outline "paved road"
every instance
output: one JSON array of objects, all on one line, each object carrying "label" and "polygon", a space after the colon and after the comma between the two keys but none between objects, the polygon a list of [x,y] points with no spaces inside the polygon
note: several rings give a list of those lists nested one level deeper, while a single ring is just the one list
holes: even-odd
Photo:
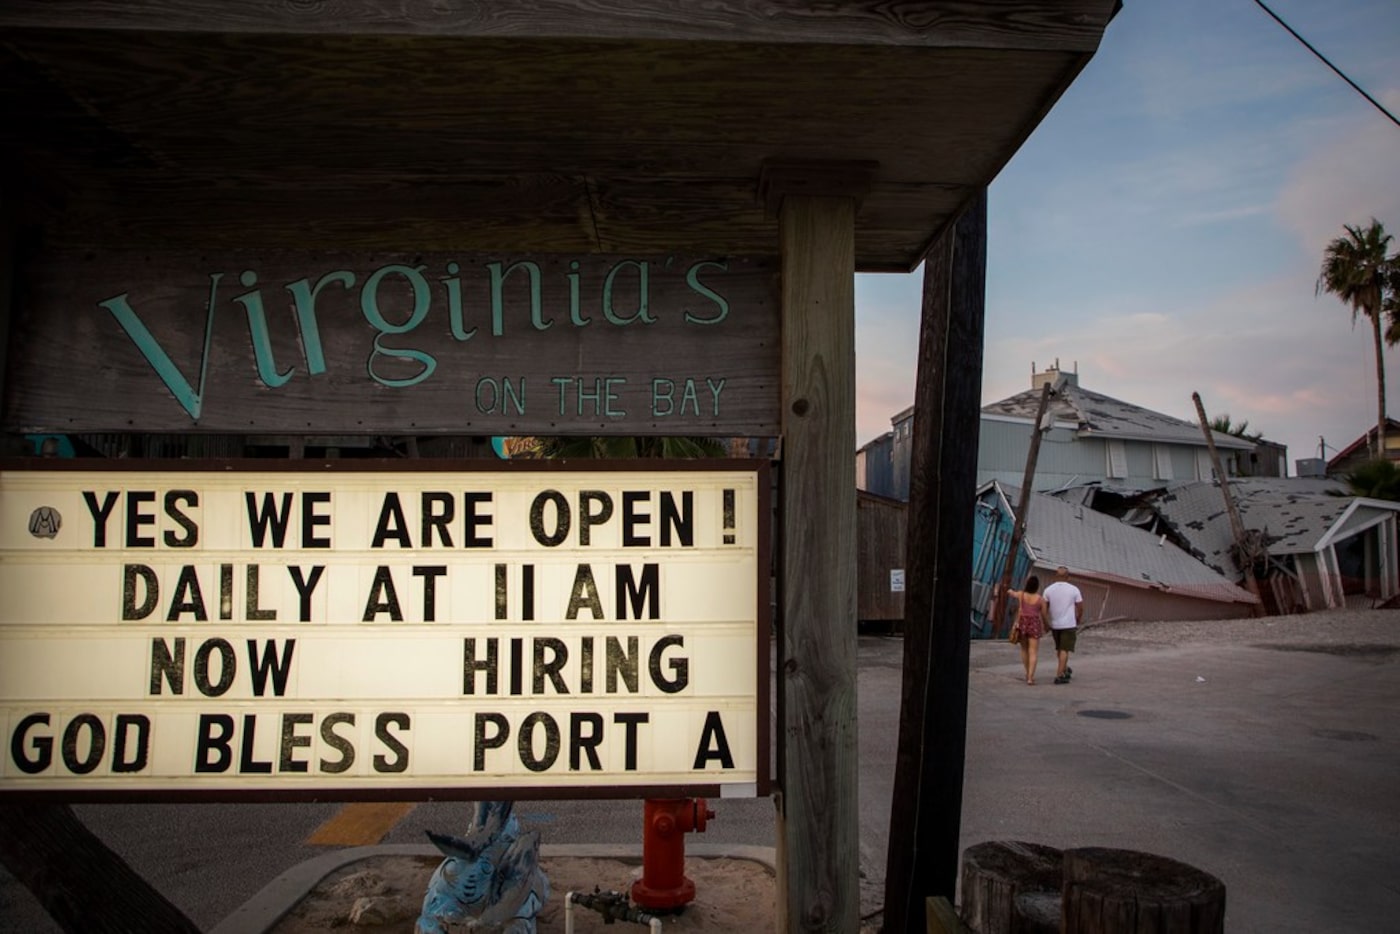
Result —
[{"label": "paved road", "polygon": [[[1400,722],[1400,611],[1223,624],[1228,637],[1200,624],[1099,627],[1083,633],[1073,684],[1025,686],[1012,648],[992,642],[973,645],[962,845],[993,839],[1021,839],[1058,846],[1103,845],[1146,850],[1178,859],[1219,875],[1228,885],[1228,922],[1231,932],[1392,931],[1400,911]],[[204,927],[211,927],[285,869],[326,850],[305,842],[340,810],[336,804],[83,806],[82,818]],[[860,641],[861,855],[864,910],[878,907],[882,891],[899,694],[901,640],[869,636]],[[522,802],[520,815],[554,843],[637,843],[642,818],[638,802]],[[705,841],[773,845],[774,819],[770,801],[720,801]],[[461,805],[428,804],[409,809],[381,838],[388,843],[423,843],[423,828],[458,830],[465,820]],[[57,931],[12,879],[0,875],[0,931]]]}]

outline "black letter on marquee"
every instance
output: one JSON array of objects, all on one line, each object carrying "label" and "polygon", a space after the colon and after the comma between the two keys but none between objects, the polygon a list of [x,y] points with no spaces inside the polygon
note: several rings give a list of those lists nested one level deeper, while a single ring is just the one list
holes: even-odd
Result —
[{"label": "black letter on marquee", "polygon": [[[560,743],[560,734],[557,724],[550,715],[541,711],[535,711],[528,715],[522,724],[517,741],[518,752],[522,763],[533,772],[547,771],[557,759]],[[534,754],[533,734],[536,724],[543,724],[546,742],[543,756],[536,758]]]},{"label": "black letter on marquee", "polygon": [[96,501],[95,493],[91,491],[83,491],[83,497],[94,520],[94,537],[93,544],[95,548],[102,548],[106,546],[106,523],[118,499],[118,493],[110,490],[106,495],[103,503],[100,507]]},{"label": "black letter on marquee", "polygon": [[[536,541],[547,547],[553,547],[560,544],[567,538],[571,524],[571,516],[567,500],[562,494],[555,490],[546,490],[537,495],[531,505],[529,516],[531,530]],[[545,502],[554,503],[556,514],[556,528],[554,534],[547,534],[544,529],[543,511]]]},{"label": "black letter on marquee", "polygon": [[[197,651],[194,660],[194,680],[199,691],[206,696],[213,697],[221,696],[228,691],[233,682],[236,670],[236,658],[230,643],[220,637],[204,641]],[[209,679],[209,661],[211,653],[216,650],[220,653],[221,659],[220,681],[216,684],[212,684]]]},{"label": "black letter on marquee", "polygon": [[[615,567],[616,590],[616,620],[623,620],[627,618],[629,598],[634,619],[659,619],[659,565],[655,563],[644,563],[640,582],[634,580],[630,565],[619,565]],[[642,603],[645,598],[647,602],[646,616],[642,617]]]},{"label": "black letter on marquee", "polygon": [[625,752],[624,771],[635,771],[637,767],[637,725],[649,722],[649,713],[626,713],[620,712],[614,714],[614,724],[624,724],[625,732]]},{"label": "black letter on marquee", "polygon": [[413,565],[412,574],[424,578],[424,593],[423,622],[435,622],[435,612],[436,594],[435,587],[437,578],[446,575],[447,569],[446,565],[432,566]]},{"label": "black letter on marquee", "polygon": [[272,673],[274,696],[285,696],[286,683],[291,662],[295,650],[296,638],[286,640],[285,653],[279,659],[277,651],[277,640],[265,640],[263,657],[259,659],[257,653],[257,641],[250,639],[246,641],[254,697],[264,696],[268,674]]},{"label": "black letter on marquee", "polygon": [[183,538],[177,538],[172,530],[165,531],[163,538],[166,546],[173,548],[192,548],[198,543],[198,526],[178,507],[181,500],[188,506],[198,506],[199,502],[198,492],[191,490],[173,490],[166,493],[164,501],[165,512],[187,533]]},{"label": "black letter on marquee", "polygon": [[311,723],[314,719],[311,713],[287,713],[282,716],[281,745],[279,772],[299,772],[304,773],[308,771],[308,763],[294,759],[294,750],[299,747],[308,747],[311,743],[311,737],[297,734],[295,730],[298,725]]},{"label": "black letter on marquee", "polygon": [[201,714],[199,720],[195,768],[196,773],[222,773],[227,771],[232,761],[232,754],[230,742],[234,729],[232,716],[221,714]]},{"label": "black letter on marquee", "polygon": [[[579,493],[580,507],[579,545],[586,546],[591,544],[590,539],[591,527],[596,524],[603,524],[611,518],[614,510],[613,502],[610,495],[604,491],[584,490]],[[596,513],[589,508],[592,503],[599,504]]]},{"label": "black letter on marquee", "polygon": [[693,547],[693,492],[684,490],[681,495],[681,510],[677,510],[673,492],[663,490],[660,503],[661,543],[663,547],[671,545],[671,537],[673,527],[682,547]]},{"label": "black letter on marquee", "polygon": [[[510,728],[507,718],[500,713],[477,713],[475,717],[474,740],[474,759],[473,770],[478,772],[485,771],[485,754],[487,750],[502,747],[509,738]],[[486,729],[487,722],[496,728],[488,737]]]},{"label": "black letter on marquee", "polygon": [[397,492],[390,491],[385,494],[373,539],[371,544],[371,548],[383,548],[386,539],[393,537],[401,548],[412,548],[411,539],[406,530],[406,522]]},{"label": "black letter on marquee", "polygon": [[[560,671],[568,662],[568,652],[566,644],[560,639],[552,637],[535,637],[533,644],[533,682],[532,693],[543,694],[546,677],[552,685],[556,694],[568,694],[569,692]],[[546,651],[550,655],[546,661]]]},{"label": "black letter on marquee", "polygon": [[[148,716],[137,714],[118,714],[115,720],[112,769],[114,773],[140,772],[147,766],[149,751],[150,723]],[[134,759],[128,760],[126,756],[129,728],[136,727],[136,753]]]},{"label": "black letter on marquee", "polygon": [[389,725],[392,724],[404,730],[409,730],[411,725],[409,713],[404,712],[383,712],[376,717],[375,735],[395,757],[394,759],[379,755],[373,757],[373,766],[375,771],[381,773],[397,773],[406,771],[409,763],[409,749],[395,737],[389,733]]},{"label": "black letter on marquee", "polygon": [[329,714],[321,723],[320,735],[324,742],[341,753],[341,759],[335,762],[325,759],[320,760],[320,770],[330,774],[337,774],[345,772],[352,766],[355,759],[355,752],[353,744],[345,738],[334,732],[334,727],[342,722],[355,726],[355,714],[341,711]]},{"label": "black letter on marquee", "polygon": [[161,677],[163,674],[172,694],[179,695],[183,694],[186,641],[184,637],[176,637],[173,658],[165,638],[152,638],[152,651],[149,692],[153,696],[161,694]]},{"label": "black letter on marquee", "polygon": [[245,491],[245,500],[249,524],[250,538],[254,547],[262,549],[269,527],[271,528],[274,548],[281,549],[284,544],[292,497],[291,492],[283,493],[279,512],[272,493],[264,493],[262,509],[258,510],[255,492]]},{"label": "black letter on marquee", "polygon": [[194,614],[194,621],[204,622],[208,619],[198,578],[194,566],[183,565],[171,599],[171,603],[166,622],[176,622],[182,613],[190,612]]},{"label": "black letter on marquee", "polygon": [[734,764],[720,716],[719,711],[709,711],[707,715],[705,724],[692,769],[700,770],[704,769],[707,761],[711,759],[718,759],[723,768],[734,769]]},{"label": "black letter on marquee", "polygon": [[[586,753],[592,770],[601,770],[601,763],[596,748],[602,741],[603,720],[601,715],[596,713],[576,713],[571,714],[571,732],[570,771],[579,771],[581,767],[581,753]],[[582,728],[586,725],[590,726],[586,734]]]},{"label": "black letter on marquee", "polygon": [[591,611],[593,620],[597,620],[603,618],[603,609],[594,578],[589,564],[579,564],[577,568],[568,606],[566,610],[566,620],[577,620],[579,608],[585,606]]},{"label": "black letter on marquee", "polygon": [[492,492],[464,492],[463,496],[467,506],[465,521],[465,539],[463,547],[468,548],[492,547],[492,539],[488,536],[477,535],[477,526],[489,526],[493,524],[493,517],[489,515],[482,515],[477,508],[479,504],[491,502]]},{"label": "black letter on marquee", "polygon": [[661,664],[663,654],[668,647],[673,646],[683,647],[684,641],[683,636],[673,634],[662,637],[654,644],[649,659],[649,673],[654,684],[665,693],[679,693],[688,685],[688,659],[681,657],[670,661],[669,666],[675,677],[667,679],[662,672]]},{"label": "black letter on marquee", "polygon": [[[374,622],[378,612],[389,612],[392,620],[400,623],[403,619],[389,567],[381,565],[376,568],[375,576],[362,618],[363,622]],[[379,597],[382,591],[383,597]]]},{"label": "black letter on marquee", "polygon": [[[143,564],[124,564],[122,621],[145,619],[154,609],[159,597],[159,583],[153,569]],[[145,600],[138,606],[136,602],[136,581],[139,576],[145,587]]]},{"label": "black letter on marquee", "polygon": [[315,526],[330,525],[331,517],[314,512],[314,506],[319,503],[329,503],[331,499],[330,493],[325,491],[302,492],[302,535],[303,547],[307,549],[330,548],[332,544],[330,538],[319,538],[314,536]]},{"label": "black letter on marquee", "polygon": [[324,566],[314,565],[311,569],[310,578],[304,578],[301,568],[297,566],[292,566],[288,568],[300,597],[299,622],[309,622],[311,617],[311,598],[324,570]]},{"label": "black letter on marquee", "polygon": [[11,739],[11,757],[16,766],[26,774],[37,774],[48,768],[52,760],[53,739],[47,736],[37,737],[33,740],[34,758],[27,757],[24,745],[29,730],[36,725],[41,724],[48,727],[51,721],[50,715],[46,713],[35,713],[23,718],[16,727]]},{"label": "black letter on marquee", "polygon": [[450,530],[450,524],[454,518],[455,510],[453,497],[447,492],[423,491],[421,498],[421,523],[420,536],[422,548],[433,548],[435,530],[440,537],[443,546],[449,548],[453,547]]},{"label": "black letter on marquee", "polygon": [[649,503],[650,493],[642,491],[624,491],[622,495],[623,523],[622,547],[649,547],[651,543],[650,536],[638,534],[635,530],[639,524],[646,524],[650,522],[650,512],[638,512],[636,507],[640,503]]},{"label": "black letter on marquee", "polygon": [[482,661],[476,661],[476,648],[477,638],[467,636],[464,640],[463,680],[463,695],[475,695],[475,673],[482,670],[486,671],[486,695],[496,695],[498,688],[498,640],[494,637],[485,638],[486,648],[486,658]]},{"label": "black letter on marquee", "polygon": [[243,719],[243,734],[241,740],[241,754],[239,774],[269,774],[273,771],[271,761],[258,761],[253,758],[254,752],[256,722],[257,714],[244,714]]},{"label": "black letter on marquee", "polygon": [[[106,745],[105,729],[99,718],[93,714],[83,713],[73,718],[65,729],[62,740],[62,758],[65,765],[73,774],[82,775],[88,774],[95,770],[101,761]],[[78,759],[78,745],[79,735],[83,727],[87,727],[90,733],[87,758]]]},{"label": "black letter on marquee", "polygon": [[155,503],[155,491],[128,491],[126,510],[126,547],[131,548],[145,547],[150,548],[155,547],[155,539],[151,537],[143,537],[140,533],[140,525],[154,525],[155,519],[154,514],[144,514],[139,511],[139,504]]},{"label": "black letter on marquee", "polygon": [[249,564],[246,569],[245,590],[246,607],[245,612],[246,617],[251,620],[275,620],[278,612],[274,609],[259,609],[260,577],[260,567],[256,564]]}]

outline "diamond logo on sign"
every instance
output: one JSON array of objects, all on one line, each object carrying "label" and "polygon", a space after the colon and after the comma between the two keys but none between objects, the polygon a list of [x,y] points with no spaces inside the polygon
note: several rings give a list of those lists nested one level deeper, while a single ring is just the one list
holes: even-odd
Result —
[{"label": "diamond logo on sign", "polygon": [[62,517],[58,510],[49,506],[41,506],[32,511],[28,526],[30,534],[36,538],[45,538],[52,539],[56,537],[62,524]]}]

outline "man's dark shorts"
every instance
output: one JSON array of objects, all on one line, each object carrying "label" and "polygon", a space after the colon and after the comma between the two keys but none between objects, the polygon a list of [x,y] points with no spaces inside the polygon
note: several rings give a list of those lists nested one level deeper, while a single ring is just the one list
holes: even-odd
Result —
[{"label": "man's dark shorts", "polygon": [[1058,629],[1052,630],[1055,647],[1057,651],[1073,652],[1075,650],[1077,638],[1077,627],[1072,628]]}]

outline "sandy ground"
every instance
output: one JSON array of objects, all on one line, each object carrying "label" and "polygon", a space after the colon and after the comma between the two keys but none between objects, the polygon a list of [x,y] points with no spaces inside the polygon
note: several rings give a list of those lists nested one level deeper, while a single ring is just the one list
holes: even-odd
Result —
[{"label": "sandy ground", "polygon": [[[430,876],[442,859],[438,857],[377,857],[350,865],[323,880],[272,930],[273,934],[311,934],[334,930],[370,934],[411,934]],[[662,917],[664,930],[678,932],[733,932],[775,930],[775,878],[765,865],[742,858],[688,859],[685,874],[697,884],[698,898],[681,913]],[[537,919],[537,934],[563,934],[565,927],[563,903],[565,892],[626,891],[640,874],[640,866],[623,860],[562,857],[541,860],[550,882],[551,897]],[[607,927],[599,914],[576,907],[574,930],[579,934],[617,933],[646,930],[644,926],[615,923]]]}]

